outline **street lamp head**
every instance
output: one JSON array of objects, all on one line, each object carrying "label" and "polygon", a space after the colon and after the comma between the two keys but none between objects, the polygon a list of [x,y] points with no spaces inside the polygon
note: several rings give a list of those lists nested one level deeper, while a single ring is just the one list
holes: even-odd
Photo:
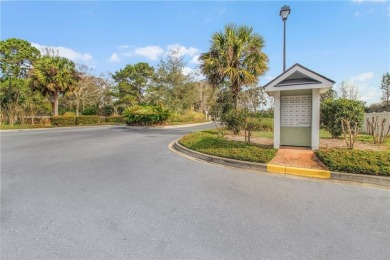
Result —
[{"label": "street lamp head", "polygon": [[283,21],[286,21],[288,16],[289,15],[291,10],[289,6],[285,5],[281,8],[280,12],[280,16],[281,16]]}]

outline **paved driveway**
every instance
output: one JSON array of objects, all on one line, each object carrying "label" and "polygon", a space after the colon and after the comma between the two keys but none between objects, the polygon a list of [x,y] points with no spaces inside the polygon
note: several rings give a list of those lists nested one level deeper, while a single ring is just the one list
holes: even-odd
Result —
[{"label": "paved driveway", "polygon": [[1,259],[137,259],[176,258],[237,259],[390,259],[390,192],[385,190],[299,178],[295,178],[221,167],[189,160],[171,152],[167,147],[169,143],[195,128],[176,130],[131,130],[120,127],[87,128],[8,132],[1,132]]}]

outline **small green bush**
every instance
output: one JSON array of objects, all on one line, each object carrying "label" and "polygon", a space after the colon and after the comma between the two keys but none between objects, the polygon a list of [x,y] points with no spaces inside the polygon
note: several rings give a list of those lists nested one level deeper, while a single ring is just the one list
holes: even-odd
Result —
[{"label": "small green bush", "polygon": [[116,115],[118,116],[113,116],[107,117],[105,118],[105,122],[110,123],[124,123],[124,120],[122,116]]},{"label": "small green bush", "polygon": [[122,114],[124,119],[127,124],[132,125],[157,125],[162,124],[168,120],[170,114],[169,110],[164,108],[160,106],[140,106],[136,105],[136,106],[129,107],[125,110],[124,110]]},{"label": "small green bush", "polygon": [[249,113],[249,117],[254,118],[274,118],[274,115],[273,111],[260,111],[256,112],[253,112]]},{"label": "small green bush", "polygon": [[79,125],[91,125],[98,124],[102,122],[102,118],[99,116],[77,116],[76,119],[76,124]]},{"label": "small green bush", "polygon": [[52,125],[57,126],[72,126],[76,125],[76,117],[74,116],[52,116],[54,117],[50,117],[50,121]]},{"label": "small green bush", "polygon": [[219,137],[217,131],[202,131],[189,134],[183,137],[179,141],[179,143],[188,148],[199,152],[211,155],[228,158],[245,161],[264,163],[269,162],[276,154],[277,150],[270,148],[263,148],[243,142],[226,140],[226,139]]},{"label": "small green bush", "polygon": [[246,118],[248,114],[246,110],[240,110],[236,109],[238,110],[231,110],[225,113],[221,116],[221,121],[226,125],[227,129],[232,131],[235,135],[239,133],[243,127],[244,127]]},{"label": "small green bush", "polygon": [[258,125],[258,127],[256,131],[273,131],[274,122],[272,121],[275,119],[271,118],[256,118],[259,120]]},{"label": "small green bush", "polygon": [[322,127],[330,132],[333,138],[339,137],[342,133],[341,120],[344,119],[353,122],[352,128],[356,124],[360,125],[363,123],[364,115],[364,104],[360,101],[352,100],[342,98],[338,99],[328,99],[321,103],[321,123]]},{"label": "small green bush", "polygon": [[390,176],[390,151],[378,151],[362,150],[340,149],[331,149],[329,150],[320,150],[316,152],[317,157],[332,171],[333,171],[362,174],[375,175]]}]

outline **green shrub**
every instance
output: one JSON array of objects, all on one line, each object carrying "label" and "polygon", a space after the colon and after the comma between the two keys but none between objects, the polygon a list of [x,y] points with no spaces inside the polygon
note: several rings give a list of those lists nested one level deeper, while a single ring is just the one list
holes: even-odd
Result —
[{"label": "green shrub", "polygon": [[235,135],[239,133],[244,126],[247,115],[248,114],[246,110],[240,110],[236,109],[238,110],[231,110],[221,115],[221,122],[222,122],[226,125],[227,129],[232,131]]},{"label": "green shrub", "polygon": [[76,124],[79,125],[91,125],[98,124],[102,122],[102,118],[99,116],[77,116],[76,119]]},{"label": "green shrub", "polygon": [[72,126],[76,125],[76,117],[74,116],[52,116],[54,117],[50,117],[50,121],[52,125],[57,126]]},{"label": "green shrub", "polygon": [[159,106],[140,106],[136,105],[136,106],[129,107],[125,110],[124,110],[122,114],[124,119],[127,124],[132,125],[156,125],[161,124],[167,121],[169,117],[170,113],[168,109],[164,109],[163,107]]},{"label": "green shrub", "polygon": [[329,99],[325,100],[321,105],[321,123],[324,129],[328,130],[331,134],[333,138],[339,137],[342,133],[341,120],[345,119],[359,125],[363,124],[364,114],[364,104],[360,101],[346,99],[340,98],[342,99],[334,99],[336,100]]},{"label": "green shrub", "polygon": [[258,127],[257,131],[273,131],[274,121],[274,119],[272,118],[259,118]]},{"label": "green shrub", "polygon": [[81,114],[84,115],[97,115],[98,113],[98,109],[94,104],[93,106],[89,106],[85,107]]},{"label": "green shrub", "polygon": [[107,105],[103,107],[102,110],[102,116],[109,117],[113,115],[115,110],[114,111],[114,107],[110,105]]},{"label": "green shrub", "polygon": [[340,149],[331,149],[329,150],[320,150],[315,152],[317,156],[331,171],[335,171],[360,174],[377,175],[390,176],[390,151],[378,151],[362,150]]},{"label": "green shrub", "polygon": [[253,112],[249,113],[249,117],[254,118],[274,118],[274,115],[273,111],[260,111],[256,112]]},{"label": "green shrub", "polygon": [[110,123],[124,123],[124,120],[122,116],[116,115],[118,116],[113,116],[107,117],[105,118],[105,122]]},{"label": "green shrub", "polygon": [[226,140],[226,139],[219,137],[217,131],[202,131],[189,134],[183,137],[179,141],[179,143],[188,148],[199,152],[211,155],[228,158],[245,161],[264,163],[269,162],[276,154],[277,150],[269,148],[263,148],[243,142]]}]

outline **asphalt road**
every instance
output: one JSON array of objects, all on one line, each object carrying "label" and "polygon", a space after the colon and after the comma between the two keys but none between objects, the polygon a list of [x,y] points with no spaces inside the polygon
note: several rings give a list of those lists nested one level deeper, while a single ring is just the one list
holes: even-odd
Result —
[{"label": "asphalt road", "polygon": [[96,127],[88,128],[1,132],[1,259],[180,259],[184,258],[221,259],[390,259],[390,194],[388,190],[300,178],[286,177],[265,173],[220,167],[186,159],[167,149],[168,143],[197,128],[174,130],[130,130],[123,127]]}]

